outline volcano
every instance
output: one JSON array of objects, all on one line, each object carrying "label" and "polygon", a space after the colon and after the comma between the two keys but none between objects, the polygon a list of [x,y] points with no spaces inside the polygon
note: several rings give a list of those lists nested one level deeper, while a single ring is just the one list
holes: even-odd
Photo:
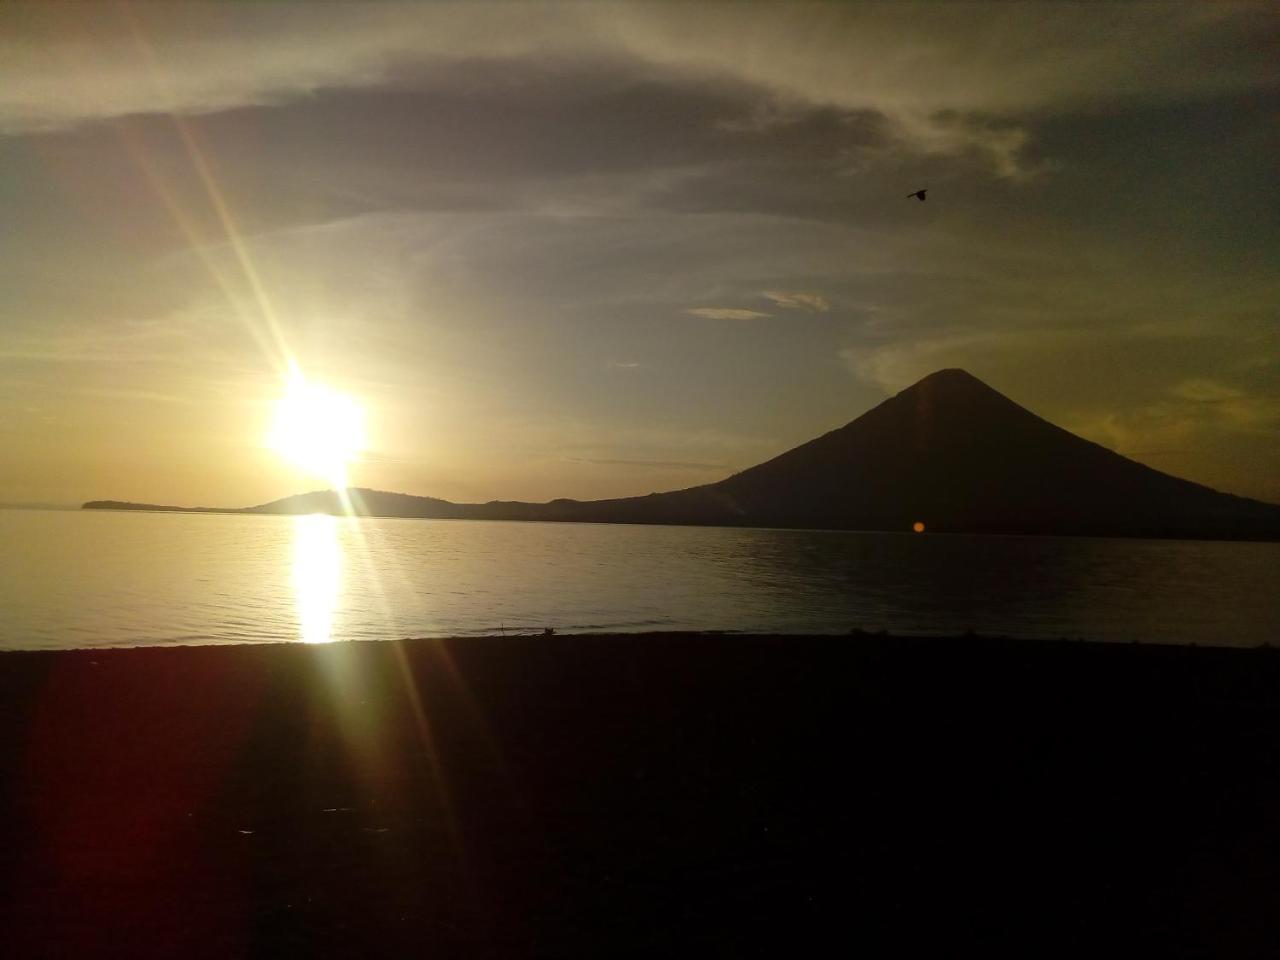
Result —
[{"label": "volcano", "polygon": [[932,374],[844,426],[717,483],[664,494],[574,505],[575,519],[613,519],[631,522],[704,523],[875,530],[910,530],[920,523],[928,531],[984,533],[1258,539],[1280,538],[1280,507],[1228,494],[1156,471],[1047,422],[960,369],[947,369]]}]

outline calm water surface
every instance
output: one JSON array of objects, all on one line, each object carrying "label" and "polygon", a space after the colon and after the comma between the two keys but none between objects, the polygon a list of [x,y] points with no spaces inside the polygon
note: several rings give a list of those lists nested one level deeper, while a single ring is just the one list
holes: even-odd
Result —
[{"label": "calm water surface", "polygon": [[852,627],[908,633],[954,633],[969,629],[991,634],[1239,645],[1280,642],[1280,544],[959,536],[501,522],[0,510],[0,648],[39,648],[388,638],[492,633],[504,630],[627,631],[670,629],[844,633]]}]

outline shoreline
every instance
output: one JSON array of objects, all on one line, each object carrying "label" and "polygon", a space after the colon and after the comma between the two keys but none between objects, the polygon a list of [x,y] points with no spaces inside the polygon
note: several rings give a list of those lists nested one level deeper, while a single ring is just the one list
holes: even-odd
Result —
[{"label": "shoreline", "polygon": [[[319,511],[318,515],[354,520],[410,520],[545,524],[591,526],[651,527],[880,535],[976,537],[1156,542],[1219,543],[1280,543],[1280,534],[1239,534],[1227,536],[1181,532],[1166,533],[1150,532],[1078,532],[1064,531],[1044,532],[992,529],[985,530],[931,529],[924,533],[898,527],[873,527],[811,526],[792,524],[709,522],[684,522],[614,519],[604,520],[514,516],[432,516],[428,515],[349,513],[338,511]],[[78,512],[194,515],[198,514],[293,518],[316,515],[318,513],[264,511],[253,507],[233,508],[187,507],[120,502],[120,506],[101,506],[106,501],[90,501],[68,508],[52,507],[47,509]]]},{"label": "shoreline", "polygon": [[0,647],[0,668],[7,656],[36,654],[49,656],[163,650],[231,650],[297,648],[312,650],[346,646],[374,646],[388,644],[433,644],[500,643],[504,641],[565,640],[609,643],[720,640],[814,643],[887,644],[907,647],[936,644],[975,646],[979,648],[1070,647],[1143,648],[1165,650],[1186,650],[1280,653],[1280,628],[1276,643],[1266,640],[1251,644],[1183,642],[1160,640],[1124,639],[1105,640],[1082,636],[1048,636],[1001,634],[975,632],[897,633],[884,629],[785,633],[763,630],[709,629],[704,630],[672,629],[615,630],[539,628],[510,628],[493,632],[389,637],[344,638],[311,643],[300,639],[190,642],[182,641],[158,641],[129,644],[104,644],[76,647]]},{"label": "shoreline", "polygon": [[960,637],[560,633],[393,641],[8,652],[0,661],[0,888],[0,918],[15,956],[348,956],[352,955],[555,956],[816,952],[833,940],[901,954],[940,946],[1039,953],[1050,940],[1072,951],[1131,949],[1150,954],[1262,956],[1280,946],[1274,922],[1280,872],[1280,650]]}]

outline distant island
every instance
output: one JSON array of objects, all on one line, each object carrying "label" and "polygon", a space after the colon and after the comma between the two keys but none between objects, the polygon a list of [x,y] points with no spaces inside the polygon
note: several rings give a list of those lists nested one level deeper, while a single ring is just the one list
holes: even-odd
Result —
[{"label": "distant island", "polygon": [[[509,501],[461,504],[433,498],[359,488],[345,491],[354,514],[384,517],[736,526],[908,532],[920,525],[929,532],[1253,540],[1280,540],[1280,506],[1225,493],[1154,470],[1047,422],[959,368],[935,372],[844,426],[718,482],[665,493],[597,501],[553,500],[544,504]],[[325,489],[245,508],[180,507],[113,501],[90,501],[82,508],[253,514],[346,513],[341,495]]]}]

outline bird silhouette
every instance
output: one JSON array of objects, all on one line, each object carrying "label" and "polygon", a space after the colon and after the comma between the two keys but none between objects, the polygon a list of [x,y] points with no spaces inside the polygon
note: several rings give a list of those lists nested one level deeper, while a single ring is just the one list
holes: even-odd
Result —
[{"label": "bird silhouette", "polygon": [[924,202],[926,199],[927,188],[921,189],[913,193],[907,195],[907,198],[916,197],[919,201]]}]

